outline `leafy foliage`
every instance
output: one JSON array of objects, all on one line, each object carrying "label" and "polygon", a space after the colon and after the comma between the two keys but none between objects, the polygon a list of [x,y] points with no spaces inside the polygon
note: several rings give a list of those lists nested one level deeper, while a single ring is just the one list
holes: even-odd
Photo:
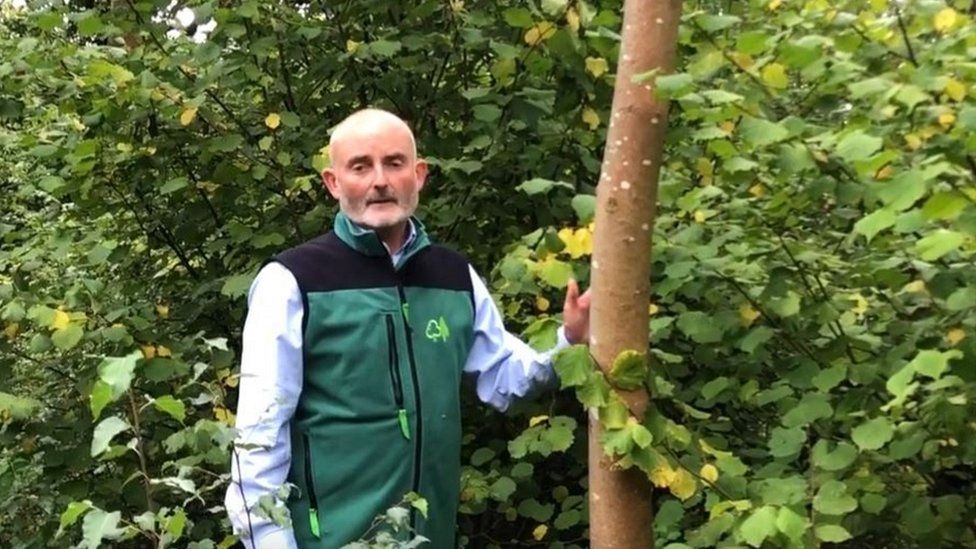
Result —
[{"label": "leafy foliage", "polygon": [[[0,203],[0,440],[0,545],[9,546],[132,544],[228,547],[234,543],[222,511],[238,378],[234,368],[247,288],[259,264],[275,251],[316,234],[328,224],[333,206],[317,184],[328,128],[355,108],[373,104],[395,110],[412,123],[433,170],[421,215],[436,238],[464,251],[490,280],[506,319],[540,349],[554,343],[558,317],[552,310],[570,277],[587,281],[596,183],[618,49],[620,1],[464,2],[352,2],[329,4],[142,0],[97,5],[38,3],[27,10],[0,4]],[[646,76],[672,104],[656,224],[647,231],[654,250],[649,348],[633,350],[609,379],[595,371],[585,348],[569,348],[557,360],[564,390],[500,417],[468,399],[459,537],[469,546],[586,546],[585,408],[596,408],[608,432],[602,443],[620,467],[638,466],[656,488],[655,541],[678,548],[728,544],[802,546],[825,542],[885,546],[975,542],[976,250],[976,29],[973,0],[889,2],[751,0],[685,2],[676,74]],[[645,385],[654,397],[647,417],[633,418],[614,390]],[[195,16],[187,28],[175,20],[182,8]]]}]

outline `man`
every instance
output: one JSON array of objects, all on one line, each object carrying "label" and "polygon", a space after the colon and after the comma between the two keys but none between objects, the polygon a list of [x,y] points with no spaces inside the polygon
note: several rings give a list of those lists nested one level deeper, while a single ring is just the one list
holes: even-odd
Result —
[{"label": "man", "polygon": [[[249,291],[249,310],[244,329],[237,427],[239,432],[226,504],[234,528],[248,547],[272,548],[287,547],[335,548],[360,538],[376,516],[414,490],[429,500],[428,518],[413,512],[410,523],[437,548],[453,547],[460,472],[459,386],[462,372],[475,376],[478,398],[502,411],[536,387],[552,384],[555,378],[547,354],[539,354],[504,330],[502,319],[481,279],[460,255],[430,243],[421,223],[411,217],[426,179],[427,163],[417,158],[414,137],[406,123],[387,111],[368,109],[352,114],[333,130],[329,147],[332,166],[321,173],[324,185],[341,206],[333,231],[278,255],[259,272]],[[588,338],[589,294],[580,295],[574,281],[568,288],[557,349]],[[283,528],[253,512],[261,495],[273,494],[286,481],[298,487],[287,502],[292,528]]]}]

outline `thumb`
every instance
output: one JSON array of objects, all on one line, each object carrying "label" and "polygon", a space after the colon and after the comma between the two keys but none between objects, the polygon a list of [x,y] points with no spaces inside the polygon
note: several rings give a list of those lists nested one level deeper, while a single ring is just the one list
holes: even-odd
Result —
[{"label": "thumb", "polygon": [[577,303],[579,307],[585,309],[589,308],[591,300],[591,296],[590,289],[587,289],[578,299]]}]

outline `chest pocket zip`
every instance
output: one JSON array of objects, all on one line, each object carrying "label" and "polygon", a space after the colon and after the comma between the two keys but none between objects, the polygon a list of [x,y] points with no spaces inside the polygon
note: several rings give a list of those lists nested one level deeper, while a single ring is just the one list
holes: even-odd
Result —
[{"label": "chest pocket zip", "polygon": [[397,418],[402,435],[409,440],[410,436],[409,420],[407,411],[404,407],[402,380],[399,367],[399,355],[396,342],[396,336],[393,318],[390,314],[385,317],[386,323],[388,346],[389,369],[391,384],[393,389],[394,399],[397,410]]},{"label": "chest pocket zip", "polygon": [[312,466],[309,439],[307,433],[303,433],[304,452],[305,462],[305,481],[310,503],[309,512],[309,522],[311,532],[316,539],[321,539],[319,519],[318,518],[318,507],[317,496],[314,486],[314,478]]}]

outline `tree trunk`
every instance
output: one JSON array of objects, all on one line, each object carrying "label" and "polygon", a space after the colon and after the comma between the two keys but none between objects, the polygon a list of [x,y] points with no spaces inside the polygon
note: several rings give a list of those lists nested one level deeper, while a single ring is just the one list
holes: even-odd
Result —
[{"label": "tree trunk", "polygon": [[[597,191],[596,223],[591,271],[592,302],[590,347],[594,357],[606,373],[618,353],[628,349],[644,351],[648,348],[648,309],[650,297],[650,242],[654,220],[658,178],[666,127],[667,104],[655,98],[652,88],[653,78],[634,83],[633,77],[657,68],[661,74],[673,69],[681,5],[680,0],[625,0],[622,39],[603,164]],[[589,422],[589,466],[590,536],[591,546],[597,549],[635,549],[653,547],[651,489],[647,476],[636,467],[626,471],[610,471],[600,443],[602,429],[596,414],[591,410]],[[619,393],[637,419],[643,419],[649,396],[644,390]]]}]

